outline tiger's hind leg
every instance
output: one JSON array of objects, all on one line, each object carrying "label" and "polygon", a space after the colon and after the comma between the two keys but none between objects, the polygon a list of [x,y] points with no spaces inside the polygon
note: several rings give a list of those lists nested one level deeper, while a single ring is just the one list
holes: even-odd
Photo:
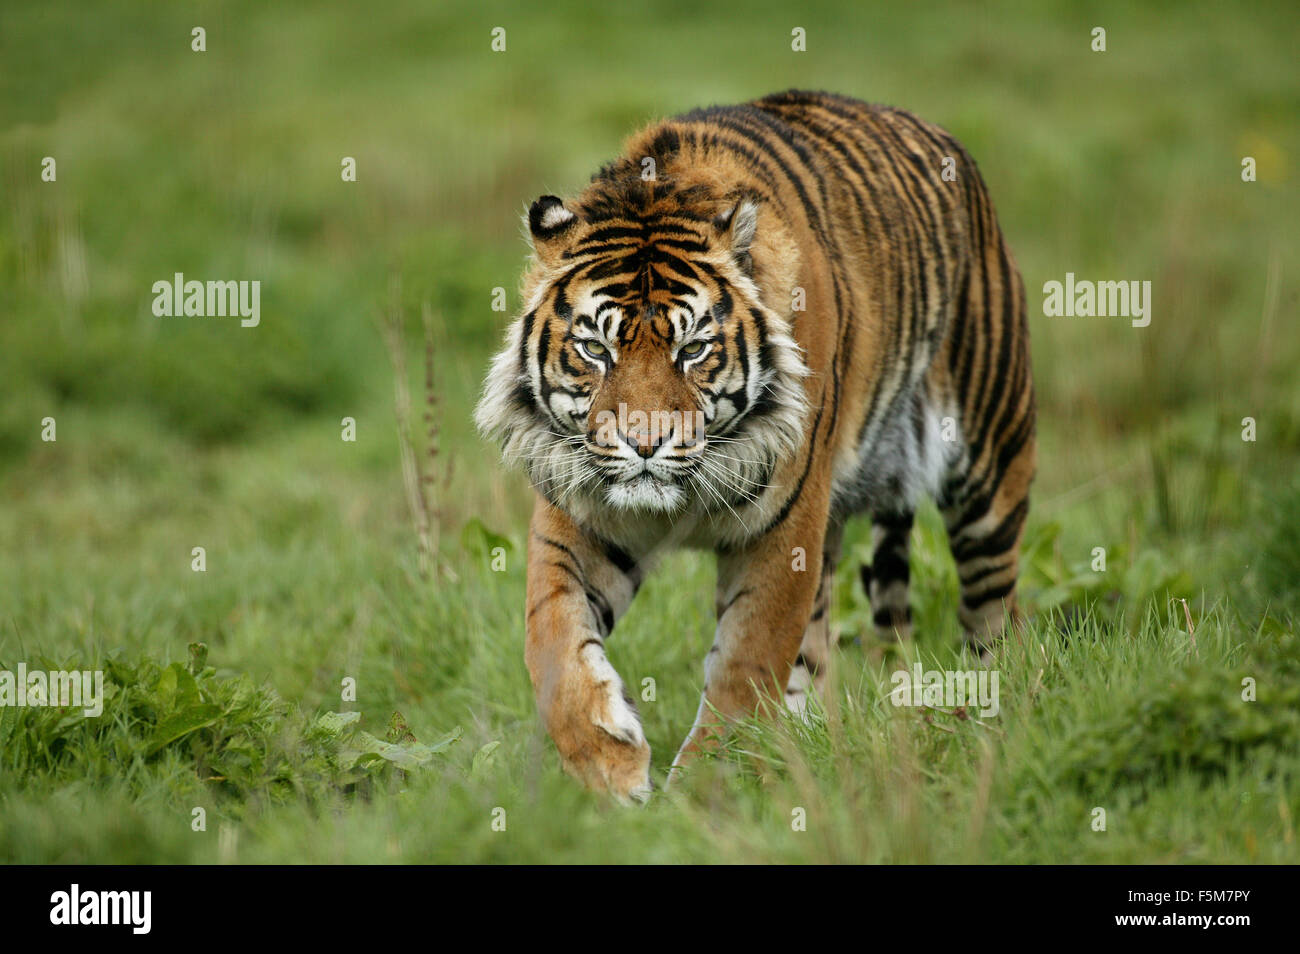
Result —
[{"label": "tiger's hind leg", "polygon": [[842,525],[833,523],[828,529],[823,554],[821,579],[814,601],[812,614],[803,636],[798,657],[790,675],[785,693],[785,704],[796,716],[805,717],[809,694],[815,693],[822,698],[832,664],[836,635],[831,626],[831,604],[833,600],[834,575],[839,560],[842,541]]},{"label": "tiger's hind leg", "polygon": [[901,512],[877,512],[872,515],[873,525],[872,537],[873,547],[871,565],[862,567],[862,581],[872,610],[877,639],[885,641],[910,640],[912,635],[909,595],[909,542],[915,514],[909,509]]},{"label": "tiger's hind leg", "polygon": [[1006,620],[1018,621],[1016,594],[1020,544],[1028,510],[1028,495],[1036,468],[1035,405],[1024,284],[992,210],[984,185],[972,166],[968,198],[972,227],[970,258],[956,298],[952,324],[941,359],[933,367],[931,380],[958,425],[960,454],[952,459],[938,498],[956,565],[961,591],[959,617],[967,638],[985,659],[993,642],[1003,633]]},{"label": "tiger's hind leg", "polygon": [[1032,429],[1001,472],[988,473],[981,479],[971,474],[949,482],[940,503],[960,583],[959,618],[969,643],[984,655],[1003,631],[1006,623],[1020,620],[1016,599],[1020,544],[1028,510],[1028,495],[1035,468],[1035,444]]}]

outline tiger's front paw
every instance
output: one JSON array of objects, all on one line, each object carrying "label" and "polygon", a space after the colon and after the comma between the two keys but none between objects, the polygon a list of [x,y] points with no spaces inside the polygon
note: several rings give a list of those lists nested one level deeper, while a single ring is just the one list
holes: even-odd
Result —
[{"label": "tiger's front paw", "polygon": [[552,710],[548,725],[565,769],[590,789],[608,793],[624,804],[644,803],[653,791],[649,773],[651,753],[635,709],[624,695],[622,682],[597,645],[591,644],[583,654],[583,671],[566,688],[561,714]]},{"label": "tiger's front paw", "polygon": [[630,743],[604,734],[602,730],[596,729],[584,743],[575,747],[566,755],[562,755],[562,764],[567,771],[590,789],[610,794],[623,805],[644,804],[650,797],[652,790],[649,772],[651,754],[649,746],[643,740],[638,743]]}]

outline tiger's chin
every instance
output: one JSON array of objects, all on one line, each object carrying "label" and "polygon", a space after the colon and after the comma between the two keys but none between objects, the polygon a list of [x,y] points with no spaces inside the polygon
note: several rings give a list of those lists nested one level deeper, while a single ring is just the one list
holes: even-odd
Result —
[{"label": "tiger's chin", "polygon": [[648,511],[666,513],[678,510],[686,503],[686,493],[679,485],[661,481],[648,474],[644,473],[630,480],[619,481],[608,484],[605,489],[606,500],[611,506],[623,510]]}]

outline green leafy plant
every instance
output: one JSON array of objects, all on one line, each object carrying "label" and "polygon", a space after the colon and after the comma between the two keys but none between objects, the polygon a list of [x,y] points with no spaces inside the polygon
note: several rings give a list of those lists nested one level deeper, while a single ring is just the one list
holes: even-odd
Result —
[{"label": "green leafy plant", "polygon": [[[81,710],[53,707],[0,707],[0,748],[3,770],[19,777],[45,774],[63,782],[124,776],[144,786],[154,767],[167,760],[190,767],[182,778],[240,801],[259,794],[279,801],[294,793],[310,798],[329,792],[355,792],[358,784],[397,779],[396,773],[421,769],[443,754],[462,736],[458,726],[431,744],[419,743],[399,713],[393,713],[387,741],[361,729],[359,712],[325,712],[310,721],[269,687],[257,685],[248,675],[223,675],[207,664],[207,646],[192,643],[189,662],[158,663],[149,659],[129,661],[116,652],[104,661],[104,709],[99,717],[86,717]],[[41,661],[49,670],[82,668]]]}]

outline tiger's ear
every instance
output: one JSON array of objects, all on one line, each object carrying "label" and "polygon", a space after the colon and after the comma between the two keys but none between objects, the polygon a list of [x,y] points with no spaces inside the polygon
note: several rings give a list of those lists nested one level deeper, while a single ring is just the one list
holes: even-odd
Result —
[{"label": "tiger's ear", "polygon": [[569,234],[578,220],[577,215],[567,208],[561,199],[552,195],[545,195],[533,202],[529,208],[528,221],[533,250],[540,260],[547,264],[554,264],[564,247],[565,236]]},{"label": "tiger's ear", "polygon": [[740,267],[748,274],[752,272],[752,260],[750,249],[755,237],[757,228],[758,204],[751,199],[745,198],[740,200],[725,211],[715,217],[714,224],[721,236],[728,236],[732,253]]}]

